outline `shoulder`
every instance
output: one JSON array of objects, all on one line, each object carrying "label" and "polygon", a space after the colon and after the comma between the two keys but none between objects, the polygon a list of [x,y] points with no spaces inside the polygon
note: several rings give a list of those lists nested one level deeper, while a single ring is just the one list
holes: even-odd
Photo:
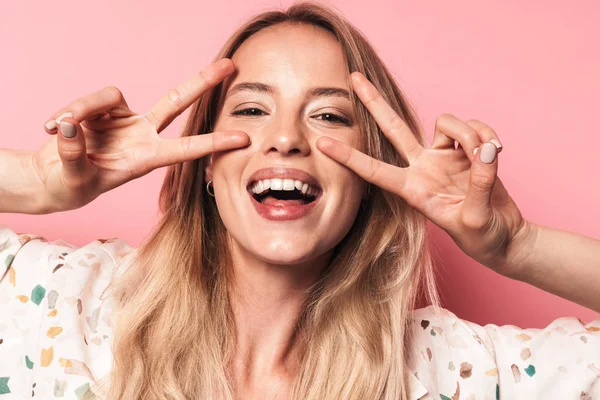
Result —
[{"label": "shoulder", "polygon": [[40,319],[56,316],[58,309],[73,307],[79,316],[97,308],[104,298],[105,292],[117,274],[124,268],[128,259],[135,253],[134,249],[121,239],[98,239],[79,247],[59,239],[51,242],[39,235],[17,233],[0,224],[0,264],[3,269],[0,273],[0,313],[5,316],[5,323],[0,324],[0,334],[10,332],[18,337],[40,327]]},{"label": "shoulder", "polygon": [[449,310],[429,306],[412,312],[413,353],[411,359],[411,365],[429,390],[450,398],[457,393],[467,396],[471,394],[492,398],[500,393],[509,398],[542,398],[549,394],[556,394],[560,398],[579,398],[580,394],[596,394],[600,387],[597,383],[600,379],[600,320],[584,323],[577,317],[562,317],[554,320],[544,329],[529,328],[525,329],[512,325],[498,326],[494,324],[481,325],[461,319]]},{"label": "shoulder", "polygon": [[451,349],[463,350],[467,350],[471,353],[478,352],[474,350],[486,351],[485,343],[480,338],[477,331],[473,329],[476,325],[461,319],[452,312],[444,308],[432,306],[428,306],[424,308],[413,310],[411,325],[415,340],[419,343],[445,346]]},{"label": "shoulder", "polygon": [[126,263],[136,251],[123,240],[118,238],[97,239],[80,247],[60,239],[50,241],[40,235],[28,233],[18,233],[4,225],[0,224],[0,282],[4,285],[15,287],[22,283],[26,285],[34,281],[45,281],[62,276],[88,275],[96,270],[94,276],[112,274]]},{"label": "shoulder", "polygon": [[50,241],[38,235],[20,234],[0,225],[0,266],[5,267],[4,274],[0,274],[0,315],[5,316],[0,323],[0,359],[4,360],[0,367],[0,376],[6,377],[4,383],[11,393],[24,396],[31,391],[31,380],[35,374],[37,392],[53,393],[55,379],[61,382],[61,387],[69,386],[69,395],[108,373],[111,366],[112,314],[113,306],[107,289],[117,274],[121,272],[136,251],[122,239],[97,239],[81,247],[60,240]]},{"label": "shoulder", "polygon": [[5,320],[11,323],[0,324],[0,331],[5,330],[24,333],[38,324],[36,320],[45,316],[41,309],[53,310],[57,307],[75,306],[80,313],[102,301],[104,292],[119,272],[126,267],[127,261],[136,251],[122,239],[98,239],[79,247],[59,239],[51,242],[39,235],[17,233],[4,226],[0,225],[0,264],[3,269],[0,273],[0,310],[4,316],[10,315],[14,316]]},{"label": "shoulder", "polygon": [[496,364],[482,341],[474,331],[451,311],[439,307],[430,306],[412,311],[411,322],[412,343],[410,361],[410,366],[420,380],[435,398],[450,399],[458,396],[468,398],[472,395],[476,398],[496,398],[496,393],[498,389],[497,368]]}]

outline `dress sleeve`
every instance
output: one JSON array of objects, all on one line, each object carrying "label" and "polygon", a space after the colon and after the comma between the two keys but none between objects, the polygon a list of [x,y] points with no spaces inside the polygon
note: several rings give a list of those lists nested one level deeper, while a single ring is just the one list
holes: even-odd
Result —
[{"label": "dress sleeve", "polygon": [[[31,387],[34,373],[34,354],[38,352],[37,346],[40,327],[45,316],[49,311],[41,302],[52,297],[46,287],[49,273],[48,266],[52,263],[55,268],[59,268],[63,259],[77,247],[60,240],[50,243],[42,236],[31,234],[19,234],[4,225],[0,225],[0,361],[0,399],[2,395],[17,396],[31,395]],[[45,353],[46,358],[50,355]]]},{"label": "dress sleeve", "polygon": [[16,233],[4,225],[0,225],[0,400],[31,398],[34,394],[48,399],[53,392],[56,397],[68,399],[81,399],[95,381],[109,372],[110,368],[111,313],[110,300],[106,295],[106,290],[129,254],[134,254],[133,249],[120,239],[98,239],[81,247],[59,240],[51,242],[38,235]]},{"label": "dress sleeve", "polygon": [[450,311],[443,308],[430,306],[413,311],[414,346],[409,365],[427,390],[428,396],[421,399],[440,399],[444,400],[459,399],[527,399],[600,400],[600,319],[586,323],[573,316],[558,318],[543,329],[524,329],[511,325],[498,326],[493,324],[483,326],[461,319]]},{"label": "dress sleeve", "polygon": [[495,361],[497,368],[500,398],[515,399],[600,399],[600,318],[587,323],[574,316],[557,318],[543,329],[525,329],[512,325],[499,326],[492,324],[481,326],[472,322],[461,320],[462,324],[471,330]]}]

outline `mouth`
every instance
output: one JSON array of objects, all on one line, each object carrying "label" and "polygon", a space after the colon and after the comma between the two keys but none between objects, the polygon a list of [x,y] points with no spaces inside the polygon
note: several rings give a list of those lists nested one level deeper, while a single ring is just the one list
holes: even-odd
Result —
[{"label": "mouth", "polygon": [[314,202],[320,192],[319,188],[315,186],[299,180],[285,179],[276,179],[267,179],[253,182],[250,187],[251,196],[258,202],[262,204],[273,205],[279,204],[284,205],[304,205]]},{"label": "mouth", "polygon": [[256,171],[248,180],[247,189],[253,204],[261,216],[273,220],[287,220],[300,218],[308,214],[322,195],[323,191],[316,178],[302,170],[286,168],[267,168]]}]

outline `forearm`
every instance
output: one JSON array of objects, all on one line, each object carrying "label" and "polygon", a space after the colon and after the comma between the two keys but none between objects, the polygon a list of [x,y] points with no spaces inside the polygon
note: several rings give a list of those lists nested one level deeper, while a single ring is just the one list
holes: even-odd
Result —
[{"label": "forearm", "polygon": [[550,228],[531,223],[532,229],[523,248],[523,259],[519,261],[518,266],[510,277],[522,281],[559,296],[594,310],[600,312],[600,241],[582,235]]},{"label": "forearm", "polygon": [[34,170],[32,156],[35,152],[22,150],[0,149],[0,212],[9,213],[40,214],[45,214],[42,198],[44,191],[41,183]]}]

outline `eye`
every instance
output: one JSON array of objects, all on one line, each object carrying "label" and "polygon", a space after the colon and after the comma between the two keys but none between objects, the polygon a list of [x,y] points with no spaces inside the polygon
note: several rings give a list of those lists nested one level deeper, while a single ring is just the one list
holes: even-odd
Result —
[{"label": "eye", "polygon": [[[349,120],[336,114],[330,113],[324,113],[316,116],[315,119],[319,119],[332,123],[337,124],[341,124],[345,125],[350,126],[351,124]],[[319,117],[323,117],[324,118],[319,118]]]},{"label": "eye", "polygon": [[253,116],[258,116],[263,115],[259,113],[264,113],[263,111],[257,108],[247,108],[239,110],[238,110],[231,112],[230,116],[231,114],[232,116],[236,115]]},{"label": "eye", "polygon": [[[352,125],[349,120],[336,114],[332,113],[324,113],[318,115],[312,118],[323,120],[330,123],[335,124],[340,124],[350,126]],[[240,115],[247,116],[260,116],[265,114],[263,110],[256,108],[252,107],[234,111],[229,114],[232,116]],[[322,116],[324,118],[318,118]]]}]

